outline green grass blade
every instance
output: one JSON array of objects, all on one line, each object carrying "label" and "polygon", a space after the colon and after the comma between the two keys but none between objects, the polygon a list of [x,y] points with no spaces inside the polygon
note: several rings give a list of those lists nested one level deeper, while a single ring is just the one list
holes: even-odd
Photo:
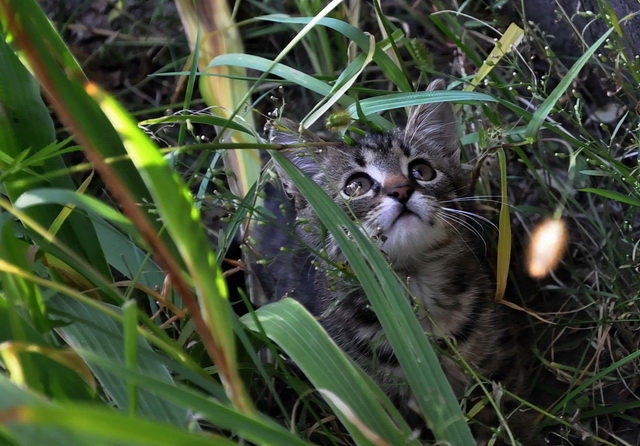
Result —
[{"label": "green grass blade", "polygon": [[626,364],[640,357],[640,350],[639,350],[625,356],[597,373],[586,379],[578,386],[573,389],[559,402],[550,411],[553,415],[563,408],[583,391],[601,378],[606,376],[620,368]]},{"label": "green grass blade", "polygon": [[314,107],[300,123],[300,129],[309,128],[337,102],[349,89],[355,82],[367,65],[371,62],[375,46],[375,39],[370,35],[369,51],[360,55],[345,69],[336,82],[330,94],[317,103]]},{"label": "green grass blade", "polygon": [[[232,446],[236,443],[212,434],[205,436],[193,433],[161,423],[133,417],[113,411],[111,408],[79,403],[72,404],[68,403],[55,405],[33,403],[14,407],[9,411],[0,414],[0,418],[6,423],[60,429],[84,437],[86,442],[90,438],[90,444],[130,445],[151,446],[173,446],[183,444],[193,446]],[[47,441],[46,444],[53,446],[59,445],[64,446],[64,442],[54,443]]]},{"label": "green grass blade", "polygon": [[614,28],[609,28],[594,44],[590,46],[586,52],[578,59],[567,73],[561,80],[544,102],[540,105],[527,125],[526,137],[535,137],[540,127],[555,105],[579,73],[584,66],[597,50],[606,40],[610,34],[614,31]]},{"label": "green grass blade", "polygon": [[[438,359],[405,297],[405,290],[395,274],[391,270],[379,251],[372,244],[367,234],[351,220],[345,214],[314,182],[305,176],[280,153],[272,151],[272,156],[310,203],[325,227],[331,232],[356,275],[371,304],[396,355],[416,399],[427,420],[429,426],[438,440],[447,441],[460,446],[473,444],[473,439],[450,386],[440,366]],[[353,241],[346,235],[344,228],[351,235]]]},{"label": "green grass blade", "polygon": [[[383,96],[371,98],[359,101],[362,112],[367,116],[383,111],[429,103],[449,102],[466,103],[493,102],[497,101],[493,97],[486,94],[481,93],[458,91],[423,91],[421,92],[388,94]],[[354,103],[348,106],[347,111],[355,118],[360,117]]]},{"label": "green grass blade", "polygon": [[[252,411],[252,405],[238,376],[234,337],[231,325],[230,307],[226,283],[216,262],[215,257],[204,231],[199,212],[195,207],[191,195],[182,181],[170,168],[155,144],[139,129],[129,115],[115,100],[105,93],[95,88],[92,94],[119,134],[130,158],[139,170],[153,197],[154,201],[166,227],[181,255],[196,289],[199,307],[206,327],[200,326],[199,331],[201,336],[220,371],[224,382],[234,403],[245,410]],[[191,301],[186,302],[197,325],[200,315]],[[189,290],[182,289],[181,294],[186,301]],[[211,337],[206,333],[201,330],[210,330]],[[173,277],[174,282],[179,277]]]},{"label": "green grass blade", "polygon": [[[8,433],[12,438],[12,442],[2,443],[9,445],[17,444],[22,445],[52,445],[83,446],[84,442],[72,434],[59,429],[53,428],[43,429],[42,427],[31,424],[17,425],[4,422],[3,418],[10,414],[12,409],[18,406],[43,403],[43,401],[31,392],[10,382],[8,378],[0,373],[0,394],[3,396],[0,399],[0,421],[3,425],[2,433]],[[5,438],[4,435],[0,435],[0,442]]]},{"label": "green grass blade", "polygon": [[[31,188],[50,186],[72,190],[76,188],[69,173],[47,180],[42,176],[49,171],[64,170],[65,165],[61,156],[56,154],[40,158],[40,152],[48,152],[49,148],[55,145],[55,134],[52,120],[42,99],[38,85],[30,74],[0,35],[0,114],[0,147],[3,155],[14,160],[23,154],[37,161],[28,169],[6,165],[0,161],[4,190],[10,200],[14,201],[24,192]],[[73,212],[58,232],[59,239],[85,259],[91,261],[96,269],[106,277],[110,277],[110,272],[91,223],[86,217]],[[48,227],[54,222],[59,211],[56,207],[31,209],[28,214],[44,227]]]},{"label": "green grass blade", "polygon": [[78,351],[90,361],[113,374],[134,383],[141,388],[167,399],[173,403],[195,412],[216,426],[232,431],[245,438],[258,444],[304,446],[308,444],[291,433],[287,432],[284,428],[267,418],[247,416],[220,402],[212,399],[208,396],[192,389],[150,376],[141,371],[124,368],[93,352],[82,350]]},{"label": "green grass blade", "polygon": [[51,204],[68,205],[73,205],[98,217],[106,219],[110,221],[127,233],[132,236],[137,237],[134,226],[128,218],[109,206],[94,198],[71,190],[51,188],[45,189],[34,189],[24,193],[15,201],[14,206],[20,210],[25,210],[33,206],[39,206]]},{"label": "green grass blade", "polygon": [[[323,96],[328,96],[333,88],[330,85],[300,71],[280,63],[275,63],[267,59],[257,56],[242,54],[227,54],[216,57],[208,66],[228,65],[239,66],[277,75],[302,87],[315,92]],[[391,128],[392,124],[388,121],[380,117],[373,116],[371,120],[381,127],[387,129]],[[346,108],[356,101],[347,95],[343,95],[337,102]]]},{"label": "green grass blade", "polygon": [[[196,2],[189,0],[176,0],[176,5],[194,57],[194,65],[200,66],[200,71],[224,76],[200,76],[199,81],[200,92],[208,105],[216,108],[219,113],[232,119],[245,107],[247,112],[242,112],[242,117],[248,128],[255,128],[251,108],[246,106],[250,103],[248,92],[249,88],[245,80],[223,77],[227,75],[245,76],[245,70],[237,67],[224,67],[206,68],[209,61],[220,54],[242,52],[243,48],[242,37],[232,15],[227,0],[203,0]],[[252,150],[224,153],[225,164],[234,172],[234,176],[228,178],[231,190],[238,196],[244,196],[258,179],[261,165],[258,151]],[[237,143],[247,142],[252,143],[256,141],[253,135],[225,131],[232,126],[224,124],[217,127],[218,139],[223,137]],[[188,73],[192,81],[196,73]]]},{"label": "green grass blade", "polygon": [[[401,91],[408,92],[412,91],[412,86],[399,68],[378,45],[375,50],[373,57],[374,62],[380,67],[385,74]],[[349,41],[354,41],[363,52],[369,52],[369,46],[367,34],[349,24],[337,19],[326,17],[317,22],[318,25],[325,26],[339,32]],[[302,24],[307,24],[313,17],[291,17],[283,15],[271,15],[259,17],[255,19],[281,23]]]},{"label": "green grass blade", "polygon": [[595,194],[611,199],[634,206],[640,207],[640,200],[616,191],[600,189],[596,188],[584,188],[579,191],[586,192]]},{"label": "green grass blade", "polygon": [[511,231],[510,214],[508,202],[507,187],[507,169],[506,156],[503,149],[499,148],[497,152],[498,156],[500,173],[501,199],[499,218],[499,234],[496,271],[496,286],[495,301],[502,301],[506,288],[509,271],[512,238]]},{"label": "green grass blade", "polygon": [[512,22],[495,46],[473,78],[468,86],[465,87],[464,91],[472,91],[493,69],[506,53],[517,47],[524,37],[524,31],[520,27],[513,23]]},{"label": "green grass blade", "polygon": [[[124,324],[99,311],[71,298],[58,295],[50,299],[47,303],[51,311],[57,318],[70,323],[58,329],[58,333],[71,347],[82,355],[81,350],[87,350],[123,367],[126,361]],[[138,390],[137,395],[137,414],[178,426],[184,426],[187,421],[187,410],[145,390]],[[138,360],[141,373],[172,384],[173,380],[160,357],[151,348],[147,342],[139,336],[135,337]],[[104,389],[116,406],[125,411],[130,408],[127,382],[89,361],[87,362]],[[112,312],[123,315],[119,308],[105,304],[101,304]]]},{"label": "green grass blade", "polygon": [[168,116],[141,121],[137,124],[140,126],[160,124],[171,123],[186,123],[188,122],[229,128],[243,132],[253,136],[253,132],[245,126],[225,118],[209,115],[176,115],[174,116]]},{"label": "green grass blade", "polygon": [[[262,307],[255,312],[261,326],[269,337],[283,349],[301,369],[316,388],[328,391],[338,396],[355,414],[362,423],[392,444],[406,444],[411,431],[403,422],[398,429],[383,409],[391,403],[382,395],[383,401],[379,401],[375,394],[369,389],[376,386],[334,343],[312,315],[308,313],[300,303],[291,299],[284,300]],[[352,435],[358,444],[372,444],[357,425],[329,399],[325,398]],[[252,331],[259,331],[259,327],[249,314],[240,320]],[[400,418],[396,411],[395,418]]]}]

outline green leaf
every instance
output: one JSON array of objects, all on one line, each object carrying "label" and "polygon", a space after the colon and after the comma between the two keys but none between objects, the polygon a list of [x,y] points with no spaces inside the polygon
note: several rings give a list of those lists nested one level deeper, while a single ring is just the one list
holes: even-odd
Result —
[{"label": "green leaf", "polygon": [[505,293],[509,271],[512,240],[511,233],[510,214],[508,202],[507,169],[507,165],[506,156],[502,147],[497,150],[499,162],[501,194],[501,203],[499,217],[499,234],[496,273],[496,286],[495,301],[498,302],[502,301]]},{"label": "green leaf", "polygon": [[[81,446],[86,443],[71,433],[59,429],[53,428],[44,429],[40,426],[29,424],[11,424],[4,422],[2,431],[7,431],[11,435],[18,445],[50,445]],[[43,401],[33,393],[12,383],[6,376],[0,374],[0,394],[3,396],[0,399],[0,417],[12,409],[18,406],[43,403]],[[3,438],[0,435],[0,442]]]},{"label": "green leaf", "polygon": [[[135,418],[117,412],[110,408],[84,404],[72,404],[68,403],[55,405],[33,403],[14,407],[7,417],[12,424],[46,427],[51,427],[84,437],[86,442],[91,437],[91,444],[161,446],[189,445],[194,446],[233,446],[235,443],[212,434],[206,436],[189,432],[169,425],[140,418]],[[53,443],[48,440],[45,444],[54,446],[58,445],[65,446],[63,442]]]},{"label": "green leaf", "polygon": [[[70,298],[59,295],[48,300],[47,304],[51,313],[69,324],[56,330],[75,351],[87,350],[121,366],[125,365],[125,349],[123,327],[120,323],[94,308]],[[186,410],[147,391],[141,390],[138,394],[139,414],[175,425],[185,425],[187,418]],[[126,381],[117,377],[88,360],[87,362],[106,392],[116,405],[125,411],[129,406]],[[148,375],[169,383],[173,381],[161,358],[152,350],[147,341],[137,336],[137,347],[140,370]],[[122,314],[119,308],[106,304],[102,304],[113,312]]]},{"label": "green leaf", "polygon": [[[71,190],[76,189],[71,176],[67,173],[48,179],[43,179],[45,174],[52,171],[63,171],[66,167],[60,155],[50,156],[50,151],[56,147],[53,122],[43,101],[37,84],[31,75],[5,41],[0,37],[0,116],[0,146],[4,156],[13,158],[15,169],[11,166],[3,167],[3,189],[11,201],[15,200],[25,191],[34,188],[51,186]],[[95,268],[106,277],[110,277],[110,272],[91,222],[84,216],[72,213],[56,236],[86,260],[90,260]],[[60,210],[55,207],[31,209],[27,214],[44,227],[49,227],[56,218]],[[27,169],[19,167],[21,157],[27,157],[41,160]],[[43,13],[36,5],[32,5],[35,9],[35,20]],[[20,6],[28,8],[30,2],[26,1]],[[48,20],[45,26],[51,27]]]},{"label": "green leaf", "polygon": [[540,127],[555,105],[585,65],[595,52],[605,41],[615,28],[609,28],[575,63],[554,89],[544,102],[540,105],[527,125],[526,137],[535,137]]},{"label": "green leaf", "polygon": [[24,193],[15,201],[14,205],[17,209],[24,210],[30,207],[35,206],[51,204],[68,205],[73,205],[94,215],[108,220],[115,224],[125,232],[133,236],[137,236],[135,228],[129,219],[125,216],[111,207],[92,197],[71,190],[51,188],[30,190]]},{"label": "green leaf", "polygon": [[168,116],[141,121],[137,124],[140,126],[170,123],[182,123],[191,122],[201,124],[224,127],[240,131],[252,135],[254,134],[250,129],[238,123],[225,118],[211,115],[203,115],[182,115]]},{"label": "green leaf", "polygon": [[[362,112],[367,116],[371,115],[377,112],[429,103],[449,102],[466,103],[491,102],[497,101],[491,96],[481,93],[458,91],[422,91],[424,92],[402,93],[390,94],[378,97],[375,97],[359,101]],[[357,110],[356,104],[348,105],[347,111],[354,117],[361,117]]]},{"label": "green leaf", "polygon": [[607,190],[595,188],[584,188],[579,191],[592,193],[608,198],[624,203],[629,204],[633,206],[640,207],[640,200],[623,194],[616,191]]},{"label": "green leaf", "polygon": [[[451,388],[442,370],[438,359],[406,298],[406,291],[377,248],[373,246],[368,235],[358,226],[310,179],[303,174],[279,152],[271,151],[272,156],[312,206],[323,224],[332,234],[356,275],[376,314],[403,370],[416,400],[437,440],[461,446],[474,444],[470,431]],[[353,241],[347,236],[346,231],[352,237]]]},{"label": "green leaf", "polygon": [[330,94],[317,103],[314,107],[300,123],[300,128],[309,128],[346,93],[355,82],[364,69],[371,61],[375,45],[373,36],[369,35],[370,41],[369,52],[360,55],[344,70],[335,83]]},{"label": "green leaf", "polygon": [[[264,306],[255,312],[261,327],[270,339],[279,345],[294,361],[317,389],[326,390],[337,396],[355,415],[366,426],[391,444],[407,444],[410,430],[390,402],[379,389],[375,393],[371,390],[377,387],[338,347],[310,313],[298,302],[289,298]],[[346,413],[338,409],[331,399],[325,398],[358,444],[371,444],[371,440],[365,437],[361,430]],[[240,320],[251,330],[259,332],[259,327],[250,314]],[[385,411],[385,407],[393,414],[395,420],[399,420],[397,428]]]},{"label": "green leaf", "polygon": [[[267,59],[256,56],[244,54],[225,54],[215,58],[208,66],[215,66],[224,65],[239,66],[265,72],[277,75],[284,79],[315,92],[323,96],[327,96],[331,93],[332,87],[328,84],[300,71],[280,63],[275,63]],[[379,117],[373,117],[374,122],[383,128],[388,129],[392,127],[391,122]],[[346,108],[356,101],[347,95],[343,95],[337,102]]]},{"label": "green leaf", "polygon": [[[212,336],[204,341],[211,355],[216,358],[217,365],[227,388],[235,403],[251,411],[252,407],[238,374],[235,342],[231,322],[231,314],[227,286],[205,233],[199,212],[189,191],[176,173],[172,171],[156,145],[139,129],[126,111],[109,95],[95,87],[92,94],[119,134],[130,158],[139,171],[147,186],[168,233],[175,244],[187,269],[196,291],[202,319]],[[204,331],[205,327],[200,327],[200,336],[208,336]],[[197,308],[191,308],[193,318],[200,316],[195,314]],[[186,300],[189,296],[183,293],[182,297]],[[193,302],[186,301],[189,306],[194,306]]]},{"label": "green leaf", "polygon": [[304,446],[308,444],[269,419],[261,417],[252,417],[240,413],[228,405],[212,399],[207,395],[193,389],[151,376],[143,371],[127,368],[106,359],[101,355],[85,350],[78,351],[91,362],[106,370],[113,375],[134,383],[140,388],[157,395],[198,414],[216,426],[229,430],[257,444],[286,445]]},{"label": "green leaf", "polygon": [[[373,57],[374,62],[379,66],[387,77],[402,91],[408,92],[413,90],[411,85],[400,69],[398,67],[385,52],[381,50],[379,43],[375,49]],[[365,33],[345,22],[332,18],[326,17],[317,22],[318,25],[325,26],[339,32],[345,36],[348,41],[353,41],[364,52],[369,52],[369,39]],[[256,19],[281,23],[302,24],[307,24],[313,17],[290,17],[285,15],[275,14],[259,17]]]},{"label": "green leaf", "polygon": [[500,61],[505,54],[517,47],[524,37],[524,31],[514,23],[511,23],[491,52],[487,57],[478,71],[471,81],[470,84],[465,87],[465,91],[471,91],[487,76]]}]

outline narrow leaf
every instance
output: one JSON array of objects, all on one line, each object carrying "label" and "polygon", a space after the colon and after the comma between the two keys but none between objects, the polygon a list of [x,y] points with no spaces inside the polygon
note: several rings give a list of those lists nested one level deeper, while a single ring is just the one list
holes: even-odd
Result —
[{"label": "narrow leaf", "polygon": [[503,149],[499,148],[497,152],[499,162],[501,186],[501,204],[499,216],[499,234],[496,273],[496,291],[494,300],[500,303],[503,299],[506,288],[509,271],[511,248],[511,235],[510,214],[508,202],[507,185],[507,172],[506,157]]},{"label": "narrow leaf", "polygon": [[600,189],[596,188],[584,188],[579,191],[592,193],[611,199],[624,203],[629,204],[633,206],[640,207],[640,200],[616,191]]},{"label": "narrow leaf", "polygon": [[507,53],[517,47],[524,37],[524,31],[514,23],[511,23],[501,38],[496,42],[495,46],[491,52],[487,57],[468,86],[463,89],[466,91],[472,91],[492,70],[502,58]]},{"label": "narrow leaf", "polygon": [[[473,445],[473,439],[450,386],[442,370],[437,357],[409,304],[404,288],[379,251],[372,243],[368,235],[359,227],[310,179],[305,176],[280,153],[271,150],[271,155],[286,173],[309,202],[324,225],[332,234],[356,275],[371,304],[396,355],[416,399],[427,420],[429,426],[438,440],[448,441],[456,445]],[[346,235],[345,230],[349,233],[353,240]]]},{"label": "narrow leaf", "polygon": [[[294,360],[316,388],[328,391],[337,396],[366,426],[393,444],[405,444],[410,434],[409,428],[403,423],[396,427],[383,409],[392,405],[379,390],[379,396],[374,395],[370,389],[376,385],[341,351],[315,319],[296,301],[288,299],[264,306],[255,312],[262,329],[275,342]],[[362,429],[353,422],[345,411],[339,410],[334,401],[323,394],[328,403],[332,406],[338,416],[359,444],[370,444]],[[249,314],[240,320],[250,329],[259,332],[259,327]],[[393,407],[391,407],[396,419],[401,419]]]},{"label": "narrow leaf", "polygon": [[140,126],[160,124],[171,123],[176,123],[191,122],[201,124],[224,127],[240,131],[250,135],[252,135],[252,131],[247,127],[226,118],[210,115],[202,115],[182,115],[168,116],[141,121],[137,124]]},{"label": "narrow leaf", "polygon": [[535,137],[540,127],[555,105],[579,73],[584,66],[596,51],[605,41],[615,28],[609,28],[574,64],[565,76],[561,80],[544,102],[539,106],[527,126],[526,137]]},{"label": "narrow leaf", "polygon": [[[494,98],[488,95],[481,93],[458,91],[424,91],[420,92],[387,94],[383,96],[366,99],[359,102],[360,107],[366,116],[379,112],[394,109],[430,103],[449,102],[467,103],[488,102],[495,102]],[[358,118],[361,117],[358,113],[356,105],[352,104],[346,109],[351,115]]]}]

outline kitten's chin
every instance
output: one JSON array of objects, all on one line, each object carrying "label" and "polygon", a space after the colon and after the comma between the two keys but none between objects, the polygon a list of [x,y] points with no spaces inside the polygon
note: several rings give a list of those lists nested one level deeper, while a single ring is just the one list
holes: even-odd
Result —
[{"label": "kitten's chin", "polygon": [[401,266],[407,262],[414,261],[427,253],[430,248],[438,244],[445,236],[444,231],[436,225],[428,225],[421,218],[414,214],[407,214],[399,216],[390,229],[385,231],[384,235],[386,238],[380,248],[387,254],[394,265]]}]

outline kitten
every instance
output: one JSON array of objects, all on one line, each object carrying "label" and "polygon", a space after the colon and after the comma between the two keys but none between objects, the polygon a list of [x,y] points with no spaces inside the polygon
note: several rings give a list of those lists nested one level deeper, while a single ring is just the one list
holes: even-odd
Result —
[{"label": "kitten", "polygon": [[[505,381],[509,389],[522,379],[514,372],[515,347],[500,308],[492,302],[494,289],[477,228],[473,226],[474,201],[465,199],[468,194],[468,182],[462,172],[456,140],[456,124],[451,105],[442,103],[421,105],[411,111],[406,127],[389,133],[366,135],[355,146],[309,147],[284,151],[292,162],[324,189],[326,193],[362,226],[377,243],[400,278],[405,281],[417,304],[416,310],[425,330],[442,341],[443,336],[453,340],[462,357],[482,375],[491,379]],[[363,292],[354,281],[339,277],[326,263],[309,252],[324,252],[333,263],[345,261],[332,236],[324,230],[312,208],[282,172],[280,178],[285,191],[293,202],[275,200],[276,188],[269,186],[267,205],[277,215],[284,205],[288,228],[294,229],[298,242],[285,230],[268,229],[268,235],[258,235],[258,245],[271,253],[276,245],[286,243],[287,249],[277,257],[271,268],[260,267],[266,292],[277,299],[285,294],[299,299],[316,315],[337,344],[381,384],[386,392],[396,401],[411,401],[408,388],[402,381],[402,374],[392,350]],[[268,126],[269,141],[278,144],[290,144],[319,141],[318,137],[309,132],[299,135],[293,122],[280,120]],[[440,361],[456,395],[461,396],[470,380],[453,358],[445,354]],[[444,85],[441,80],[429,85],[429,90],[441,89]],[[308,245],[312,250],[296,249],[301,243]],[[424,312],[429,314],[435,325],[431,325]]]}]

